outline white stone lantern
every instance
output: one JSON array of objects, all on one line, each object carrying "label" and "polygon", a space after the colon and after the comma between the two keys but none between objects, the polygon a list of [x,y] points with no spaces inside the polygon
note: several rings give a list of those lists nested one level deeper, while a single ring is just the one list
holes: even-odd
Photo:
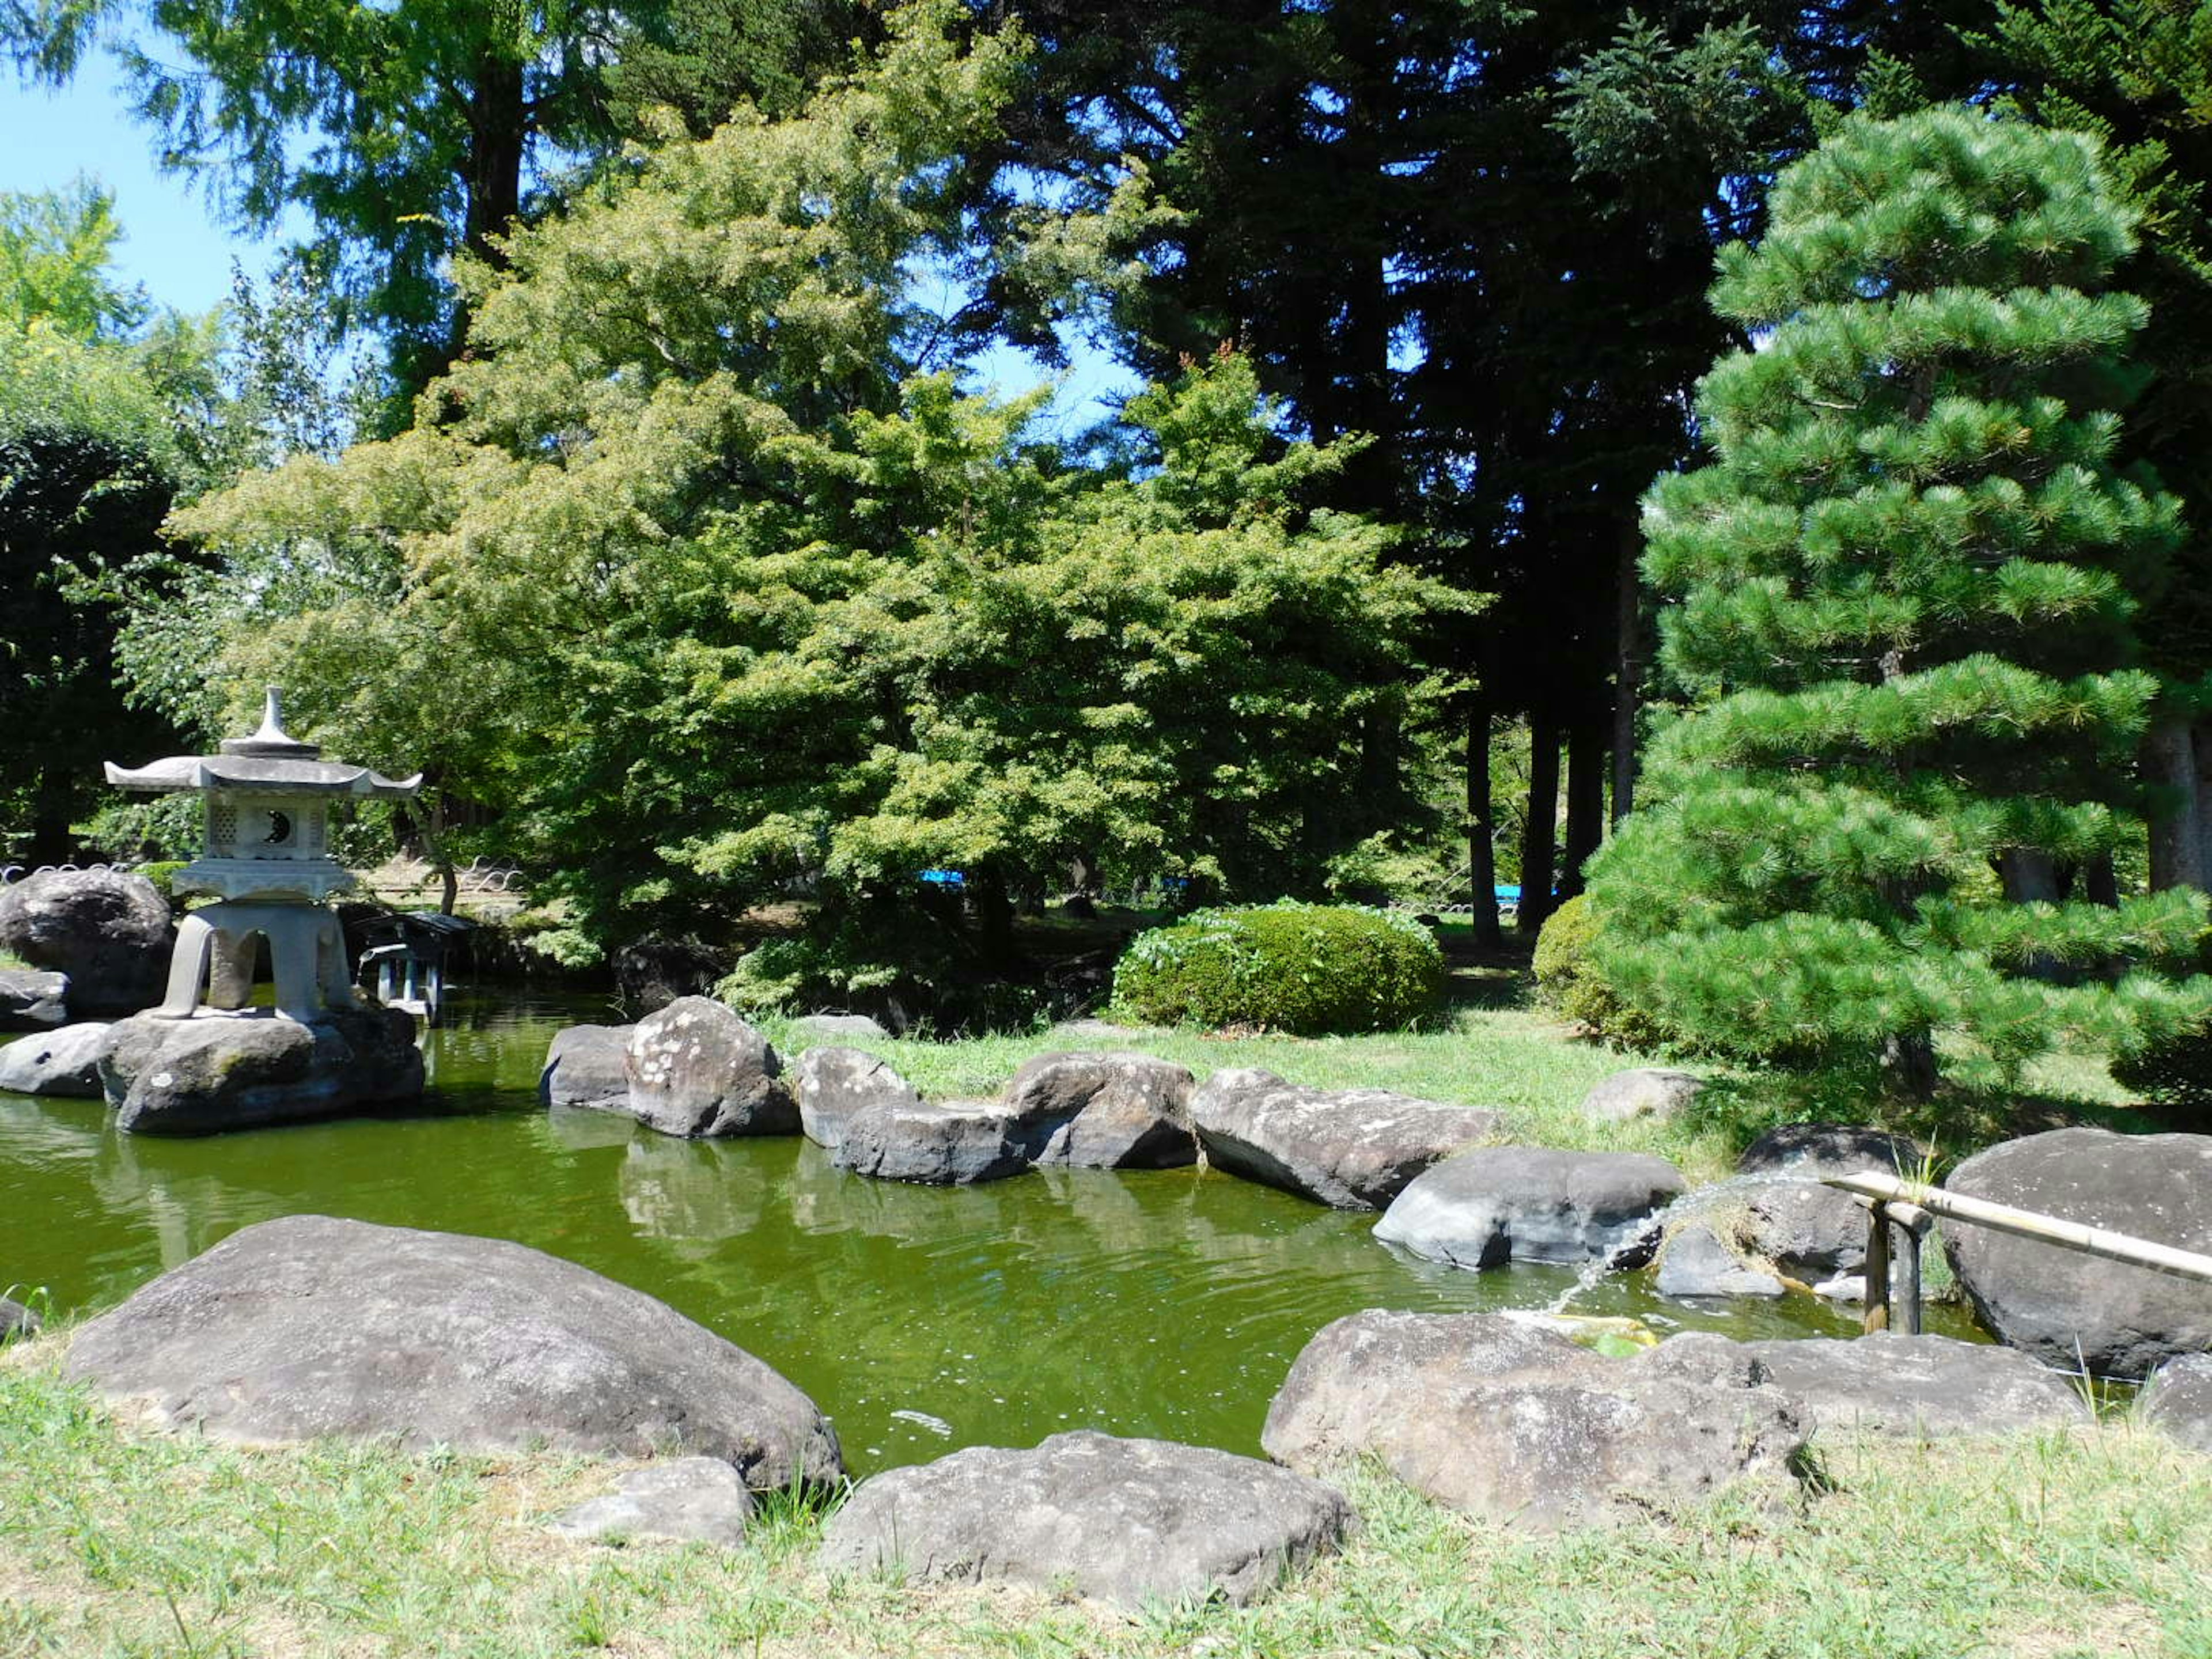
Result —
[{"label": "white stone lantern", "polygon": [[321,901],[356,884],[328,852],[328,811],[337,798],[407,799],[419,792],[421,775],[397,782],[363,768],[323,761],[320,747],[283,732],[278,691],[270,688],[262,727],[249,737],[223,740],[219,755],[168,757],[135,769],[106,764],[106,781],[119,788],[149,793],[201,792],[205,799],[205,850],[172,878],[175,891],[215,894],[221,902],[190,912],[179,926],[161,1018],[190,1018],[203,1004],[220,1011],[243,1008],[250,998],[256,935],[268,940],[279,1013],[306,1024],[324,1009],[354,1006],[351,976],[337,918]]}]

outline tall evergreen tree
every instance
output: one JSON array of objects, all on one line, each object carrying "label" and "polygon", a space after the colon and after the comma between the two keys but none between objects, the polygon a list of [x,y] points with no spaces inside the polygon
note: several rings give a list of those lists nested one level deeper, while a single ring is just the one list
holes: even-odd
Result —
[{"label": "tall evergreen tree", "polygon": [[2090,139],[1942,109],[1885,124],[1856,118],[1778,179],[1765,241],[1725,250],[1712,303],[1757,343],[1721,361],[1701,384],[1698,407],[1715,459],[1657,483],[1645,502],[1646,575],[1663,598],[1662,663],[1692,706],[1654,743],[1648,764],[1657,803],[1637,813],[1597,862],[1592,899],[1616,935],[1603,969],[1626,997],[1705,1043],[1741,1054],[1836,1063],[1885,1054],[1909,1086],[1933,1085],[1938,1059],[2004,1067],[2073,1033],[2111,1038],[2212,1007],[2212,981],[2172,982],[2143,969],[2194,950],[2203,901],[2180,893],[2098,903],[2083,878],[2124,836],[2131,763],[2158,689],[2137,664],[2139,595],[2156,586],[2179,534],[2176,501],[2113,466],[2131,339],[2146,320],[2141,301],[2103,287],[2133,238]]}]

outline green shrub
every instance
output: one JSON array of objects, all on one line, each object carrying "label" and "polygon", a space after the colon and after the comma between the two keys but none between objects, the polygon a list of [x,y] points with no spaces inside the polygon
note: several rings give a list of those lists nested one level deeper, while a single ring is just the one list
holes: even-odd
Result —
[{"label": "green shrub", "polygon": [[2186,1117],[2190,1127],[2212,1132],[2212,1028],[2198,1024],[2162,1037],[2150,1039],[2114,1057],[2110,1068],[2114,1079],[2124,1087]]},{"label": "green shrub", "polygon": [[1656,1018],[1621,1000],[1600,973],[1594,954],[1602,932],[1602,920],[1584,895],[1564,901],[1545,922],[1540,933],[1532,963],[1538,1002],[1547,1009],[1584,1027],[1615,1047],[1654,1051],[1669,1045],[1674,1035]]},{"label": "green shrub", "polygon": [[173,889],[173,878],[177,872],[184,868],[188,860],[163,860],[135,866],[134,872],[148,879],[164,899],[174,903],[177,896]]},{"label": "green shrub", "polygon": [[1403,1027],[1433,1013],[1442,1002],[1446,972],[1441,951],[1428,929],[1408,918],[1377,910],[1284,902],[1255,908],[1200,910],[1175,926],[1145,933],[1131,942],[1115,967],[1114,1006],[1126,1016],[1147,1023],[1207,1026],[1245,1025],[1309,1035]]}]

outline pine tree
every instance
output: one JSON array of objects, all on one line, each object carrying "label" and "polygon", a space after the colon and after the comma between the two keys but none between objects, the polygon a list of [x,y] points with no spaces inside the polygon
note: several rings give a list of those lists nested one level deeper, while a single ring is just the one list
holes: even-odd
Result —
[{"label": "pine tree", "polygon": [[2144,306],[2102,285],[2133,235],[2090,138],[1940,109],[1888,123],[1856,118],[1778,179],[1765,240],[1724,250],[1711,303],[1753,340],[1701,381],[1698,410],[1711,462],[1659,481],[1645,500],[1645,575],[1662,597],[1662,665],[1690,705],[1653,743],[1650,797],[1596,865],[1592,898],[1611,936],[1600,960],[1617,991],[1698,1042],[1742,1056],[1832,1066],[1882,1056],[1916,1089],[1947,1071],[2002,1075],[2027,1056],[2069,1039],[2115,1042],[2212,1006],[2212,982],[2156,972],[2191,952],[2203,927],[2202,899],[2177,892],[2118,900],[2091,878],[2130,833],[2130,763],[2159,688],[2138,661],[2136,615],[2172,556],[2179,504],[2112,462]]}]

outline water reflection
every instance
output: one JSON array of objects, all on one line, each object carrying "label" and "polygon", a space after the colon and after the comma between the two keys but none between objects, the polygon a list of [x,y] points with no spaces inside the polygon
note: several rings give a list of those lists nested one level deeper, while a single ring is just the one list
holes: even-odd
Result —
[{"label": "water reflection", "polygon": [[[623,1115],[538,1106],[535,1084],[546,1046],[559,1024],[605,1018],[595,999],[561,1006],[541,1000],[500,1012],[457,1000],[455,1023],[428,1034],[437,1085],[427,1111],[175,1142],[114,1136],[98,1103],[0,1097],[0,1281],[48,1285],[61,1308],[104,1305],[249,1223],[302,1211],[518,1240],[653,1293],[782,1370],[836,1418],[856,1468],[934,1457],[960,1443],[1024,1443],[1079,1425],[1255,1451],[1266,1407],[1300,1346],[1328,1321],[1370,1306],[1448,1311],[1543,1306],[1571,1279],[1564,1267],[1474,1274],[1401,1255],[1370,1237],[1372,1217],[1328,1211],[1273,1190],[1194,1170],[1122,1173],[1054,1170],[968,1188],[878,1182],[835,1169],[819,1149],[793,1138],[692,1143],[655,1136]],[[1638,1275],[1602,1284],[1577,1307],[1756,1334],[1849,1330],[1850,1315],[1797,1298],[1749,1310],[1698,1310],[1660,1302]]]}]

